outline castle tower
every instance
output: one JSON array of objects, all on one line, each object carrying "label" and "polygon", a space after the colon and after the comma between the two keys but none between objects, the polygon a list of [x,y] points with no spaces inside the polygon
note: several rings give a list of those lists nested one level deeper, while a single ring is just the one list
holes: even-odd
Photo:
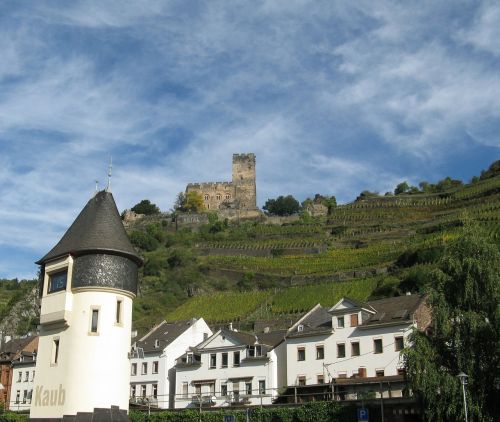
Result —
[{"label": "castle tower", "polygon": [[[137,271],[142,262],[130,242],[123,226],[112,193],[101,190],[90,200],[56,246],[36,263],[41,265],[40,291],[41,301],[39,351],[37,358],[35,387],[33,391],[30,416],[33,420],[60,419],[65,415],[73,416],[80,412],[102,412],[104,408],[113,413],[113,420],[127,419],[123,412],[128,410],[130,373],[130,367],[128,355],[131,339],[132,302],[137,290]],[[102,415],[100,420],[112,420],[109,412],[109,417]]]},{"label": "castle tower", "polygon": [[234,197],[239,203],[235,206],[240,209],[257,209],[256,192],[256,163],[255,154],[251,153],[249,154],[233,154],[232,173],[232,180],[234,191]]}]

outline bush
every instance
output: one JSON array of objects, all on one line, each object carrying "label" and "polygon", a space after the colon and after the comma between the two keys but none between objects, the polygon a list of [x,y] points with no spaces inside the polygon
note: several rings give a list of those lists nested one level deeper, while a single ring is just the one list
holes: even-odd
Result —
[{"label": "bush", "polygon": [[143,232],[137,231],[131,232],[130,239],[132,244],[145,251],[151,252],[158,248],[159,244],[158,240],[154,237],[149,234]]}]

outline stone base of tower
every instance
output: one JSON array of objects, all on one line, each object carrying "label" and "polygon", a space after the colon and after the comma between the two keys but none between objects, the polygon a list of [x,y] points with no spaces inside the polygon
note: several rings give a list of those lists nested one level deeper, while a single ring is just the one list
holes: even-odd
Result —
[{"label": "stone base of tower", "polygon": [[111,409],[97,408],[92,412],[79,412],[75,415],[66,415],[62,418],[30,418],[29,422],[74,422],[130,422],[131,420],[128,415],[127,411],[116,406],[111,406]]}]

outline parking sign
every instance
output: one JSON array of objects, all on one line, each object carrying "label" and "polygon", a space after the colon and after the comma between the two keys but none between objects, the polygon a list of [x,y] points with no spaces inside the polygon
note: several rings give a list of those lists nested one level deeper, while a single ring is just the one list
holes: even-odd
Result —
[{"label": "parking sign", "polygon": [[364,408],[362,408],[357,410],[358,416],[358,422],[369,422],[369,414],[368,409]]}]

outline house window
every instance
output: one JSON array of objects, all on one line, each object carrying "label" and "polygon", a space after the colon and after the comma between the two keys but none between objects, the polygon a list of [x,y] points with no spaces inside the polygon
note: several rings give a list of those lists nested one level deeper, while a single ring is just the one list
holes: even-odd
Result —
[{"label": "house window", "polygon": [[131,385],[130,393],[130,397],[133,398],[135,398],[136,394],[136,385]]},{"label": "house window", "polygon": [[354,356],[360,356],[360,346],[359,342],[352,342],[351,345],[351,355]]},{"label": "house window", "polygon": [[29,371],[26,371],[25,373],[25,377],[24,382],[28,382],[29,380]]},{"label": "house window", "polygon": [[35,376],[35,372],[33,369],[32,374],[31,382],[32,381],[34,381]]},{"label": "house window", "polygon": [[339,343],[341,344],[337,344],[337,357],[340,358],[344,358],[345,356],[345,344],[343,343]]},{"label": "house window", "polygon": [[52,355],[52,364],[56,364],[58,363],[59,351],[59,346],[60,342],[59,339],[55,339],[53,340]]},{"label": "house window", "polygon": [[240,353],[239,351],[235,351],[233,354],[233,366],[236,367],[240,366]]},{"label": "house window", "polygon": [[344,316],[340,316],[342,317],[337,317],[337,327],[340,328],[344,328],[345,324],[344,320]]},{"label": "house window", "polygon": [[316,359],[321,360],[319,359],[324,359],[324,346],[322,345],[320,346],[316,346]]},{"label": "house window", "polygon": [[24,390],[23,393],[23,399],[22,403],[26,403],[27,401],[28,394],[28,390]]},{"label": "house window", "polygon": [[377,354],[383,353],[383,346],[382,339],[374,339],[374,353]]},{"label": "house window", "polygon": [[299,375],[298,378],[298,385],[301,386],[305,386],[306,384],[306,377],[303,375]]},{"label": "house window", "polygon": [[351,327],[355,327],[358,326],[358,314],[351,314],[350,319]]},{"label": "house window", "polygon": [[266,393],[266,384],[265,380],[259,380],[259,394],[261,395],[265,395]]},{"label": "house window", "polygon": [[216,363],[217,359],[216,358],[216,354],[210,354],[210,368],[216,368]]},{"label": "house window", "polygon": [[134,376],[137,374],[137,363],[132,363],[131,368],[131,375]]},{"label": "house window", "polygon": [[16,394],[16,398],[15,402],[17,405],[20,401],[20,394],[21,394],[20,390],[17,390]]},{"label": "house window", "polygon": [[18,382],[21,382],[22,380],[22,371],[19,371],[18,374]]},{"label": "house window", "polygon": [[235,401],[238,401],[239,399],[239,381],[234,381],[232,386],[233,390],[232,391],[234,398]]},{"label": "house window", "polygon": [[159,363],[158,361],[154,361],[152,365],[152,373],[154,374],[158,374],[158,369]]},{"label": "house window", "polygon": [[399,337],[395,337],[395,351],[401,351],[404,347],[404,338],[401,336],[397,336]]},{"label": "house window", "polygon": [[221,386],[221,396],[226,396],[228,395],[227,384],[228,383],[222,383]]},{"label": "house window", "polygon": [[377,370],[375,372],[375,376],[378,377],[383,377],[384,375],[384,370],[382,369]]},{"label": "house window", "polygon": [[52,293],[65,290],[66,289],[67,279],[67,269],[64,270],[59,272],[49,274],[48,284],[48,288],[47,293]]},{"label": "house window", "polygon": [[318,376],[317,374],[317,384],[324,384],[324,376],[323,374],[319,374]]},{"label": "house window", "polygon": [[227,368],[228,364],[228,353],[222,353],[222,362],[221,367],[223,368]]},{"label": "house window", "polygon": [[299,347],[297,350],[297,360],[300,361],[305,361],[305,348],[303,347]]},{"label": "house window", "polygon": [[195,385],[195,395],[199,397],[201,396],[201,383],[200,385],[199,383]]},{"label": "house window", "polygon": [[145,362],[143,364],[142,362],[142,367],[141,374],[143,375],[147,374],[148,368],[148,364],[149,363]]},{"label": "house window", "polygon": [[33,390],[31,390],[33,389],[29,390],[27,400],[28,398],[28,404],[31,404],[32,396],[32,394]]},{"label": "house window", "polygon": [[141,397],[145,398],[146,396],[146,385],[141,385]]},{"label": "house window", "polygon": [[122,305],[122,301],[121,299],[117,299],[116,306],[116,311],[115,320],[116,324],[121,324],[121,319]]},{"label": "house window", "polygon": [[245,383],[245,391],[246,395],[252,395],[252,385],[251,381]]},{"label": "house window", "polygon": [[188,396],[188,382],[183,382],[182,385],[182,396],[183,398],[187,398]]},{"label": "house window", "polygon": [[158,393],[157,395],[158,391],[158,385],[156,384],[152,384],[152,394],[153,398],[155,398],[156,400]]},{"label": "house window", "polygon": [[397,371],[397,375],[404,376],[406,375],[406,372],[404,368],[398,368]]},{"label": "house window", "polygon": [[248,356],[251,357],[261,357],[262,355],[262,346],[258,345],[254,346],[250,346],[249,350],[247,351],[249,352]]},{"label": "house window", "polygon": [[97,309],[92,309],[91,322],[91,333],[97,333],[98,329],[98,324],[99,310]]}]

